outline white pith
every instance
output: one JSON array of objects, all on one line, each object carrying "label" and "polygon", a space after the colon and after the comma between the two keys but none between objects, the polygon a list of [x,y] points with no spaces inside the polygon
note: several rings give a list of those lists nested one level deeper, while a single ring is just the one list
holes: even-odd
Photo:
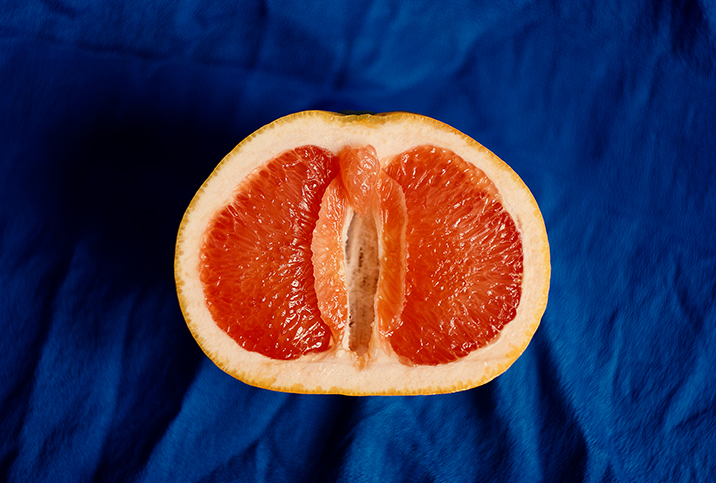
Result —
[{"label": "white pith", "polygon": [[[381,116],[347,116],[317,111],[309,111],[282,118],[256,132],[228,154],[200,189],[185,215],[178,236],[175,270],[179,299],[189,328],[202,348],[219,367],[247,383],[270,389],[307,393],[374,394],[424,394],[450,392],[483,384],[505,371],[524,350],[538,326],[546,305],[550,271],[549,255],[544,223],[534,198],[519,177],[504,163],[478,143],[450,127],[426,117],[404,113],[392,113]],[[206,306],[199,275],[198,257],[205,230],[214,213],[231,199],[237,184],[255,168],[285,151],[308,143],[337,152],[345,145],[373,145],[382,162],[403,151],[422,144],[430,144],[448,149],[479,168],[491,179],[500,194],[503,206],[515,221],[521,235],[524,253],[521,301],[515,319],[508,323],[494,342],[453,363],[436,366],[410,366],[400,363],[385,342],[381,343],[375,322],[369,353],[360,359],[342,344],[327,352],[304,356],[292,361],[278,361],[243,349],[215,324]]]}]

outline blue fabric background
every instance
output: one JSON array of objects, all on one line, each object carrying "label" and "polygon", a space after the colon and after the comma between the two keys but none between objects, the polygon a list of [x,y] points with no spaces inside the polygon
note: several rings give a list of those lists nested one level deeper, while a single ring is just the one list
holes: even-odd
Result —
[{"label": "blue fabric background", "polygon": [[[716,8],[713,0],[651,1],[349,1],[345,2],[227,1],[4,0],[0,12],[0,480],[13,482],[158,481],[360,482],[567,481],[716,481]],[[172,269],[175,233],[190,198],[221,158],[246,135],[277,117],[304,109],[408,110],[435,117],[474,137],[510,164],[532,190],[543,211],[550,240],[553,269],[549,303],[540,328],[525,354],[502,376],[485,386],[452,395],[395,398],[290,395],[248,387],[226,375],[204,356],[186,328],[176,300]]]}]

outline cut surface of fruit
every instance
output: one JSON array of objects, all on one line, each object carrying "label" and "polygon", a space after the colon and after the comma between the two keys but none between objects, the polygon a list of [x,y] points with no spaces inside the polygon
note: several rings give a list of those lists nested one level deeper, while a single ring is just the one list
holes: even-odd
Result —
[{"label": "cut surface of fruit", "polygon": [[505,371],[527,347],[546,307],[550,273],[549,250],[544,224],[536,202],[523,182],[507,165],[473,139],[442,123],[417,114],[343,115],[319,111],[307,111],[279,119],[246,138],[219,165],[199,190],[184,215],[177,239],[175,274],[179,301],[189,329],[207,355],[223,370],[246,383],[274,390],[304,393],[377,394],[431,394],[457,391],[483,384]]},{"label": "cut surface of fruit", "polygon": [[416,364],[439,364],[453,361],[488,343],[498,335],[503,326],[514,318],[519,301],[522,272],[522,243],[514,222],[501,205],[497,191],[489,179],[476,167],[467,163],[452,152],[432,146],[420,146],[401,154],[389,162],[386,172],[399,183],[405,193],[408,218],[405,304],[401,316],[403,322],[389,338],[395,352]]},{"label": "cut surface of fruit", "polygon": [[331,328],[334,340],[339,341],[344,334],[348,323],[348,295],[346,281],[346,277],[343,228],[348,211],[348,201],[340,180],[336,178],[328,186],[322,199],[318,218],[311,243],[312,258],[318,306],[322,317],[327,326]]},{"label": "cut surface of fruit", "polygon": [[380,170],[380,164],[375,150],[371,145],[358,147],[346,146],[338,153],[341,178],[352,207],[358,215],[363,216],[367,214],[370,208],[377,178]]},{"label": "cut surface of fruit", "polygon": [[318,309],[313,274],[311,242],[326,184],[335,176],[336,158],[329,153],[312,145],[288,151],[271,160],[244,180],[237,188],[232,200],[217,213],[207,227],[200,253],[200,276],[207,306],[216,324],[244,348],[277,359],[292,359],[309,352],[325,350],[330,342],[330,330],[322,320]]}]

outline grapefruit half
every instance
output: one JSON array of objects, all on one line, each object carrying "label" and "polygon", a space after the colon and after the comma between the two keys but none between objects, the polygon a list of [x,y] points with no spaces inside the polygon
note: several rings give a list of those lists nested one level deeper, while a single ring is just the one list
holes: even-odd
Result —
[{"label": "grapefruit half", "polygon": [[505,371],[522,354],[538,327],[546,306],[550,276],[549,246],[543,220],[533,195],[514,171],[482,145],[448,125],[422,115],[400,112],[380,114],[343,115],[324,111],[305,111],[278,119],[247,137],[221,161],[197,192],[181,221],[176,244],[175,275],[179,302],[188,327],[205,354],[225,372],[250,385],[286,392],[361,395],[435,394],[458,391],[484,384]]}]

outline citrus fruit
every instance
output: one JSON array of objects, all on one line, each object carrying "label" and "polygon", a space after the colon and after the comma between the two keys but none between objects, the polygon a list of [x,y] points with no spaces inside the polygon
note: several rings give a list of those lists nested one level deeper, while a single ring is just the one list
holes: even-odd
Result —
[{"label": "citrus fruit", "polygon": [[205,353],[224,371],[251,385],[287,392],[361,395],[428,394],[452,392],[482,385],[505,371],[527,347],[546,308],[550,274],[549,248],[543,219],[532,194],[513,170],[475,140],[434,119],[410,113],[344,115],[320,111],[307,111],[283,117],[250,135],[225,157],[195,195],[182,220],[177,238],[175,268],[178,298],[189,329]]}]

